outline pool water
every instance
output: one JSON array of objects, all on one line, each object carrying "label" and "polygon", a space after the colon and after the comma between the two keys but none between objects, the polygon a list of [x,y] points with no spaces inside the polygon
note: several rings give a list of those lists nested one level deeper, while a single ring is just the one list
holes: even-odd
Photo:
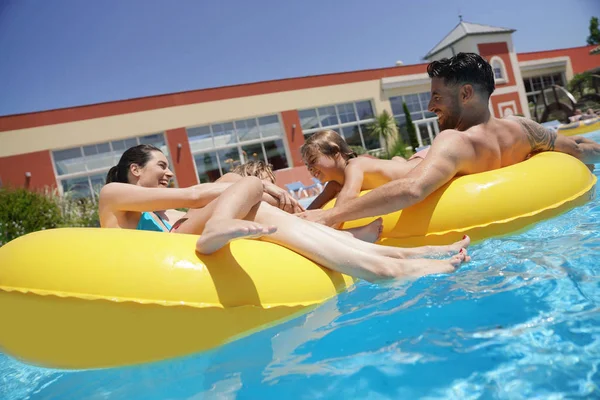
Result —
[{"label": "pool water", "polygon": [[[362,282],[308,314],[209,352],[142,366],[91,371],[58,371],[32,367],[0,354],[0,399],[260,399],[275,398],[314,399],[476,399],[480,398],[525,399],[600,398],[600,231],[600,201],[597,196],[593,201],[554,219],[539,224],[523,234],[487,240],[469,248],[474,260],[453,274],[426,277],[413,281],[376,285]],[[588,136],[600,142],[600,131]]]}]

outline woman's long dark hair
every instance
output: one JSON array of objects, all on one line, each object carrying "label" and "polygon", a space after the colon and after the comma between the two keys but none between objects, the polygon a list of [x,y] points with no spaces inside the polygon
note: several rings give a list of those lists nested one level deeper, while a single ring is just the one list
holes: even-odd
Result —
[{"label": "woman's long dark hair", "polygon": [[121,157],[118,164],[112,167],[108,172],[106,179],[107,184],[112,182],[129,183],[128,177],[129,169],[132,164],[136,164],[142,169],[152,157],[152,152],[157,151],[161,152],[160,149],[152,145],[143,144],[132,147],[125,151]]}]

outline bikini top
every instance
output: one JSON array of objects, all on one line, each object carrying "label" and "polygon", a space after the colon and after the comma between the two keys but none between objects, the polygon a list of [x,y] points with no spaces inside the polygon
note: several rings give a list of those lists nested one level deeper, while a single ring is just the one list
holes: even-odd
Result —
[{"label": "bikini top", "polygon": [[[172,228],[170,224],[163,219],[160,215],[155,212],[154,213],[146,212],[142,212],[140,219],[136,228],[138,230],[154,231],[163,232],[169,232]],[[152,216],[153,213],[161,221],[164,226],[160,225]],[[165,230],[165,226],[167,229],[169,230]]]}]

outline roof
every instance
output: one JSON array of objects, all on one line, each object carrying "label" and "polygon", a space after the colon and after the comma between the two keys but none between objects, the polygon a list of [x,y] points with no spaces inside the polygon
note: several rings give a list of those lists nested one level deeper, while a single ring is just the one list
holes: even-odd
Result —
[{"label": "roof", "polygon": [[462,21],[432,49],[427,54],[424,58],[428,58],[450,46],[466,36],[475,35],[497,33],[511,33],[516,31],[514,29],[504,28],[472,23]]}]

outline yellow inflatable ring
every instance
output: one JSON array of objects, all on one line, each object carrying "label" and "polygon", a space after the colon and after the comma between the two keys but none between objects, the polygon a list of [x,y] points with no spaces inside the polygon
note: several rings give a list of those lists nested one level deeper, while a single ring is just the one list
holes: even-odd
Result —
[{"label": "yellow inflatable ring", "polygon": [[596,130],[600,130],[600,118],[594,118],[586,120],[579,121],[559,126],[557,132],[562,135],[569,136],[585,134]]},{"label": "yellow inflatable ring", "polygon": [[[58,368],[94,368],[136,364],[189,354],[211,348],[309,311],[354,284],[352,278],[322,268],[294,252],[274,244],[253,240],[239,240],[211,256],[200,256],[194,252],[196,236],[112,229],[66,228],[32,233],[14,240],[0,248],[0,349],[29,363]],[[542,153],[521,164],[485,173],[457,178],[418,205],[384,216],[386,244],[450,243],[466,233],[477,239],[510,233],[584,203],[592,196],[596,178],[580,161],[561,153]],[[359,226],[372,218],[347,224]]]},{"label": "yellow inflatable ring", "polygon": [[211,256],[199,256],[194,250],[197,236],[128,230],[88,228],[64,228],[32,233],[11,241],[0,249],[0,348],[5,352],[30,363],[49,367],[74,369],[107,367],[143,363],[189,354],[211,348],[309,311],[354,284],[353,278],[322,268],[296,253],[275,244],[253,240],[238,240]]},{"label": "yellow inflatable ring", "polygon": [[[578,160],[565,154],[554,152],[544,152],[518,164],[495,170],[456,178],[435,192],[423,201],[409,208],[383,216],[384,226],[381,243],[386,245],[411,247],[429,244],[447,244],[461,239],[466,233],[475,241],[517,232],[534,223],[550,218],[588,201],[594,194],[596,178],[585,165]],[[344,223],[344,228],[360,226],[373,221],[377,216]],[[330,208],[335,203],[330,201],[324,208]]]}]

